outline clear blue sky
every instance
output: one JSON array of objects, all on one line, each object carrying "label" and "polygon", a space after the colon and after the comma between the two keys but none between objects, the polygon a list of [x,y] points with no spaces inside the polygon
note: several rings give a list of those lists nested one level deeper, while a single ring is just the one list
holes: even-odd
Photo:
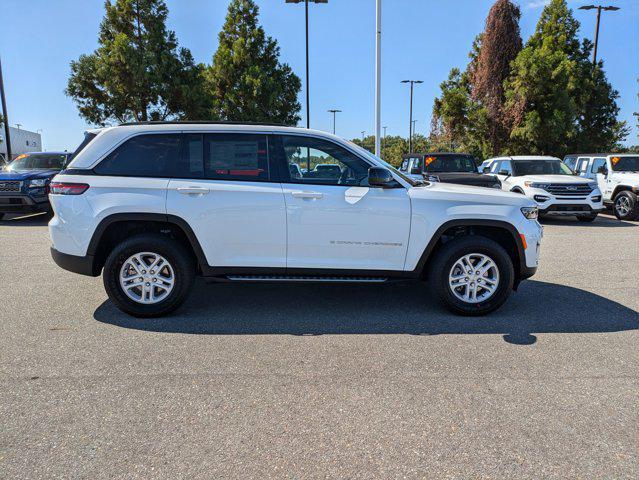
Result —
[{"label": "clear blue sky", "polygon": [[[63,93],[69,73],[69,63],[83,53],[90,53],[96,48],[98,28],[103,12],[103,0],[0,0],[0,17],[3,21],[0,37],[0,45],[11,124],[20,123],[28,130],[42,129],[44,149],[74,149],[87,125],[78,115],[74,103]],[[472,40],[483,28],[492,0],[383,0],[383,51],[382,118],[389,134],[408,134],[408,87],[399,83],[404,78],[422,79],[426,83],[416,87],[414,109],[417,133],[428,133],[433,99],[452,66],[465,67]],[[311,5],[311,127],[325,130],[332,130],[332,118],[326,109],[339,108],[337,134],[349,138],[359,137],[362,130],[372,134],[374,126],[374,46],[375,0],[329,0],[328,4]],[[600,39],[600,51],[610,81],[620,93],[621,119],[627,120],[633,129],[626,143],[639,144],[636,120],[632,113],[638,111],[639,41],[639,0],[609,0],[622,9],[617,12],[603,12]],[[198,61],[209,63],[217,45],[217,35],[224,21],[228,0],[168,0],[169,13],[168,26],[176,32],[180,45],[188,47]],[[281,50],[281,61],[289,63],[297,74],[304,80],[304,7],[279,0],[258,0],[261,21],[267,33],[278,40]],[[544,0],[518,0],[522,10],[521,28],[524,41],[534,31]],[[594,37],[595,13],[575,10],[575,16],[582,23],[581,36]],[[570,0],[572,9],[592,1]],[[304,106],[303,89],[299,99]]]}]

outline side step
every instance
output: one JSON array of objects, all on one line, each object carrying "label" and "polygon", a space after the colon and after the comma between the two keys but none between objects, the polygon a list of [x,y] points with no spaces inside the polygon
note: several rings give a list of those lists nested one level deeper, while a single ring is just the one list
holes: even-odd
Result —
[{"label": "side step", "polygon": [[338,283],[384,283],[388,281],[387,277],[344,276],[319,276],[297,275],[230,275],[226,277],[231,281],[246,282],[315,282]]}]

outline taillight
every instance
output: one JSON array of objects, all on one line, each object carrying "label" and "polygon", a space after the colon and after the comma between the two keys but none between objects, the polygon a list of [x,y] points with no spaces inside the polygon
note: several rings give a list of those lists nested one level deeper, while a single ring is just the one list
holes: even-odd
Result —
[{"label": "taillight", "polygon": [[51,194],[64,195],[80,195],[84,193],[89,188],[88,184],[75,183],[57,182],[51,182],[49,188]]}]

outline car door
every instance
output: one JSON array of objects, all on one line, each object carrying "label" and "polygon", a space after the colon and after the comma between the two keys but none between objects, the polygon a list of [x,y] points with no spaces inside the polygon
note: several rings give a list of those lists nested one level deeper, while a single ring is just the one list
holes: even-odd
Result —
[{"label": "car door", "polygon": [[[367,183],[369,163],[358,155],[342,146],[331,141],[310,136],[284,135],[279,137],[277,146],[284,176],[282,182],[287,214],[287,269],[386,270],[403,270],[408,242],[410,222],[410,201],[406,188],[370,188]],[[315,169],[318,164],[338,164],[341,172],[338,176],[325,174]],[[306,167],[302,175],[292,175],[290,165],[300,165]]]},{"label": "car door", "polygon": [[188,222],[198,239],[210,266],[217,267],[275,267],[284,268],[286,263],[286,210],[281,186],[278,180],[271,181],[271,168],[268,151],[268,136],[264,134],[222,133],[185,133],[183,153],[179,167],[168,185],[167,204],[167,213],[178,216]]}]

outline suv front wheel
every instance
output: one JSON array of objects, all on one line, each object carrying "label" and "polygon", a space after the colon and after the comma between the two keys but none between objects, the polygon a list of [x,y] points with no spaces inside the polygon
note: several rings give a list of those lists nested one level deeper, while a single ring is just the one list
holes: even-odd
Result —
[{"label": "suv front wheel", "polygon": [[614,198],[613,210],[616,217],[621,220],[633,220],[639,216],[639,203],[636,194],[628,191],[622,191]]},{"label": "suv front wheel", "polygon": [[496,242],[483,236],[468,236],[451,240],[438,250],[430,269],[429,279],[440,301],[451,311],[458,314],[473,316],[484,315],[497,309],[506,301],[512,291],[514,279],[514,268],[510,255]]},{"label": "suv front wheel", "polygon": [[192,258],[180,243],[170,238],[155,234],[141,234],[133,237],[117,245],[110,254],[105,263],[103,275],[104,286],[109,297],[120,310],[136,317],[155,317],[167,314],[178,308],[188,297],[195,278],[195,266]]}]

